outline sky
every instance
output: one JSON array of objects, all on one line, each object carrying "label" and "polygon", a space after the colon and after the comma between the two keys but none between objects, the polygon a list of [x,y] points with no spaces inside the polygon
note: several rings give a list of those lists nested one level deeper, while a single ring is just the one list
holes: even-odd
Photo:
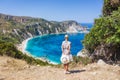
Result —
[{"label": "sky", "polygon": [[81,23],[93,23],[95,18],[99,18],[100,15],[102,15],[103,0],[0,0],[0,13],[13,15],[18,16],[28,16],[40,18],[43,18],[50,21],[61,21],[70,20],[74,20]]}]

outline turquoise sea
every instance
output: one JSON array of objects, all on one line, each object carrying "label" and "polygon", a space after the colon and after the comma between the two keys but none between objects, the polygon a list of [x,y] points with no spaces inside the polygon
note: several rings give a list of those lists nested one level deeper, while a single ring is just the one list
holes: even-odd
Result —
[{"label": "turquoise sea", "polygon": [[[50,34],[48,35],[38,36],[29,40],[27,43],[26,49],[25,50],[34,57],[39,58],[43,58],[49,60],[51,62],[59,64],[61,63],[60,61],[61,53],[62,55],[61,48],[62,41],[64,41],[64,35],[66,34]],[[84,33],[71,33],[67,34],[69,35],[69,40],[71,43],[71,51],[72,55],[77,55],[78,52],[83,48],[82,41],[83,40],[85,35],[87,34]]]}]

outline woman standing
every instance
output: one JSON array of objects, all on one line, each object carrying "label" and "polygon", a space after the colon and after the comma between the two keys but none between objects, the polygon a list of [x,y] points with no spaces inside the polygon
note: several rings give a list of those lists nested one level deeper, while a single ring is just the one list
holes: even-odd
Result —
[{"label": "woman standing", "polygon": [[62,47],[61,45],[62,51],[61,61],[64,65],[65,72],[66,74],[70,73],[68,69],[70,61],[72,61],[72,55],[70,53],[71,43],[72,42],[68,41],[68,35],[65,35],[65,39],[62,43]]}]

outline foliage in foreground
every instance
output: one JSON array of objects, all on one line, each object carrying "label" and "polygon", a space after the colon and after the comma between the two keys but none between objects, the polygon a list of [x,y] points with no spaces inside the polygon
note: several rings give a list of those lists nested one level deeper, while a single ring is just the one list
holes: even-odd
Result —
[{"label": "foliage in foreground", "polygon": [[119,46],[120,42],[120,9],[119,7],[119,11],[117,11],[113,12],[111,16],[103,17],[102,17],[98,19],[96,19],[95,24],[91,31],[90,32],[90,33],[85,36],[84,45],[90,52],[94,52],[93,51],[96,47],[102,43],[107,44],[113,43],[114,45]]},{"label": "foliage in foreground", "polygon": [[85,57],[75,56],[74,55],[72,64],[79,64],[86,65],[92,62],[90,58],[89,57]]},{"label": "foliage in foreground", "polygon": [[[90,33],[86,35],[84,41],[83,40],[84,46],[91,54],[95,53],[95,49],[96,51],[100,51],[102,47],[102,45],[103,45],[106,52],[105,56],[102,56],[106,58],[106,59],[110,58],[108,59],[115,60],[120,60],[120,5],[119,0],[115,0],[117,2],[112,2],[110,1],[115,1],[113,0],[104,0],[103,15],[103,16],[98,19],[95,20],[95,24],[93,28],[91,29]],[[114,4],[118,4],[119,5],[114,5]]]},{"label": "foliage in foreground", "polygon": [[42,66],[43,65],[50,65],[46,62],[44,62],[38,59],[34,59],[34,58],[22,53],[23,52],[18,51],[14,45],[12,44],[14,43],[3,41],[4,40],[0,40],[0,54],[1,56],[5,55],[15,58],[24,60],[29,64],[37,64]]}]

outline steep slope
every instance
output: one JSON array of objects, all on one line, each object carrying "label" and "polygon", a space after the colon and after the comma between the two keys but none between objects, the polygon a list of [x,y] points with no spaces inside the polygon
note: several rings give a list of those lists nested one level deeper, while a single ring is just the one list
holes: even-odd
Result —
[{"label": "steep slope", "polygon": [[[62,33],[67,31],[70,32],[78,32],[76,31],[81,30],[84,28],[80,26],[76,21],[71,21],[73,20],[69,21],[58,22],[54,21],[48,21],[44,19],[38,18],[27,17],[21,16],[14,16],[2,14],[0,14],[0,34],[1,36],[5,36],[11,38],[17,39],[20,42],[24,41],[22,40],[29,38],[27,37],[32,37],[45,34],[58,33]],[[71,29],[72,26],[72,31]]]}]

